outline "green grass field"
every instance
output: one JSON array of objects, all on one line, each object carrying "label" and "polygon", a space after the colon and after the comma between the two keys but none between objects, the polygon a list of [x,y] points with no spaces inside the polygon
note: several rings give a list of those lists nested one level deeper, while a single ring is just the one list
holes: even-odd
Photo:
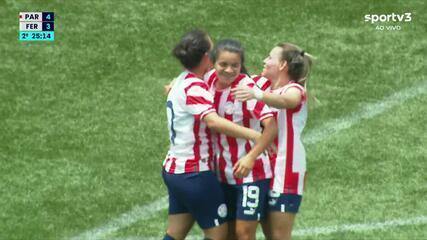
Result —
[{"label": "green grass field", "polygon": [[[171,54],[171,49],[185,31],[198,27],[205,29],[215,39],[238,38],[246,48],[247,66],[251,73],[258,73],[262,67],[262,61],[274,45],[281,41],[294,42],[317,57],[309,85],[321,103],[312,105],[305,137],[308,143],[312,133],[334,124],[349,123],[348,127],[325,131],[321,140],[306,144],[309,176],[303,203],[294,230],[350,224],[377,223],[427,216],[427,71],[426,67],[427,45],[427,7],[424,1],[297,1],[202,1],[198,0],[176,1],[146,1],[128,0],[124,1],[0,0],[0,162],[0,240],[89,238],[86,232],[98,232],[92,239],[160,239],[166,229],[167,206],[148,214],[135,215],[131,222],[122,221],[113,229],[107,224],[138,207],[144,207],[163,198],[167,193],[161,178],[161,164],[168,147],[165,107],[165,98],[162,87],[182,70]],[[427,239],[427,221],[376,229],[353,231],[337,231],[327,234],[306,233],[294,239]],[[18,42],[19,22],[18,13],[26,11],[55,11],[55,42]],[[412,13],[412,22],[371,23],[363,21],[366,14],[401,14]],[[374,103],[381,112],[360,118],[355,115],[363,109],[371,113]],[[400,92],[416,86],[411,98],[400,98]],[[385,100],[391,95],[398,102],[390,108]],[[387,30],[386,26],[400,26],[401,30]],[[196,226],[191,235],[201,234]]]}]

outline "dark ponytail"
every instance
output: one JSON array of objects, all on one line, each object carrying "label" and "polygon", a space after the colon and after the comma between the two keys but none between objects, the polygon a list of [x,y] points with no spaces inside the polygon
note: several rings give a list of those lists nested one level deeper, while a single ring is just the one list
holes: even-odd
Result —
[{"label": "dark ponytail", "polygon": [[179,43],[176,45],[172,51],[172,53],[181,63],[186,69],[193,69],[199,65],[203,57],[211,48],[211,43],[209,37],[207,33],[201,30],[192,30],[184,35],[181,39]]}]

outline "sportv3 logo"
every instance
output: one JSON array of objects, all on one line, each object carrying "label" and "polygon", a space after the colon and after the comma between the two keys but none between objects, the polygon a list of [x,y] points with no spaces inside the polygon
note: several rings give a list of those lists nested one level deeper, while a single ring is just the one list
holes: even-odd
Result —
[{"label": "sportv3 logo", "polygon": [[380,22],[411,22],[412,20],[412,13],[408,13],[398,14],[392,13],[390,14],[379,14],[381,15],[375,14],[368,14],[364,16],[365,22],[371,22],[371,24],[373,24],[379,21]]}]

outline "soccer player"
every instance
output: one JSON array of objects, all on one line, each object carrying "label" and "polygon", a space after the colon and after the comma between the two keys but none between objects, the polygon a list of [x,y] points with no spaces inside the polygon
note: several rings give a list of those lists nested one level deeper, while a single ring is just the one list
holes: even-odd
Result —
[{"label": "soccer player", "polygon": [[307,92],[305,86],[311,64],[311,56],[302,51],[299,47],[289,43],[282,43],[274,47],[264,61],[264,68],[261,77],[254,78],[260,86],[252,88],[245,86],[238,86],[232,90],[235,97],[243,101],[255,99],[265,102],[273,110],[278,126],[278,135],[275,141],[277,148],[277,155],[272,157],[274,176],[271,183],[269,197],[269,211],[267,222],[263,227],[264,233],[268,239],[290,239],[293,224],[302,199],[306,169],[305,151],[300,137],[307,119]]},{"label": "soccer player", "polygon": [[[254,148],[262,148],[258,142],[262,138],[259,132],[240,126],[218,116],[213,105],[213,97],[202,79],[212,64],[208,55],[213,46],[211,39],[205,32],[196,30],[186,33],[173,50],[173,54],[181,63],[185,69],[176,79],[167,97],[167,112],[170,142],[170,147],[167,155],[163,163],[163,178],[169,192],[169,206],[168,227],[164,239],[168,240],[175,239],[184,239],[196,220],[207,239],[225,239],[228,227],[226,223],[227,209],[220,184],[210,168],[210,164],[213,160],[214,156],[212,145],[210,138],[211,130],[234,137],[254,140],[257,142]],[[257,156],[248,154],[248,162]]]},{"label": "soccer player", "polygon": [[277,133],[277,125],[269,108],[262,102],[255,99],[242,102],[235,99],[231,94],[231,88],[241,85],[253,87],[255,83],[249,76],[240,72],[245,72],[244,63],[244,51],[239,41],[228,39],[224,39],[217,44],[211,54],[214,67],[205,77],[210,92],[214,94],[214,106],[219,115],[237,124],[262,132],[259,142],[265,148],[257,148],[249,141],[220,134],[216,134],[217,152],[218,156],[215,167],[225,195],[225,199],[229,213],[227,218],[229,225],[228,239],[255,239],[258,221],[266,216],[268,191],[272,174],[269,156],[263,152],[273,141]]}]

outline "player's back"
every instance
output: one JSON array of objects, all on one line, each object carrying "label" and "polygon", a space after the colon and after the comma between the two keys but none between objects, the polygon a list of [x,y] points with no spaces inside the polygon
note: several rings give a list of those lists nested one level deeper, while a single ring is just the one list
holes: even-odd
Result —
[{"label": "player's back", "polygon": [[168,95],[167,104],[167,111],[168,125],[170,140],[170,148],[164,163],[165,171],[172,173],[185,173],[209,170],[209,163],[212,153],[210,137],[210,132],[205,123],[201,120],[207,113],[215,111],[212,105],[212,96],[207,90],[206,84],[192,73],[185,71],[176,79],[174,85]]}]

